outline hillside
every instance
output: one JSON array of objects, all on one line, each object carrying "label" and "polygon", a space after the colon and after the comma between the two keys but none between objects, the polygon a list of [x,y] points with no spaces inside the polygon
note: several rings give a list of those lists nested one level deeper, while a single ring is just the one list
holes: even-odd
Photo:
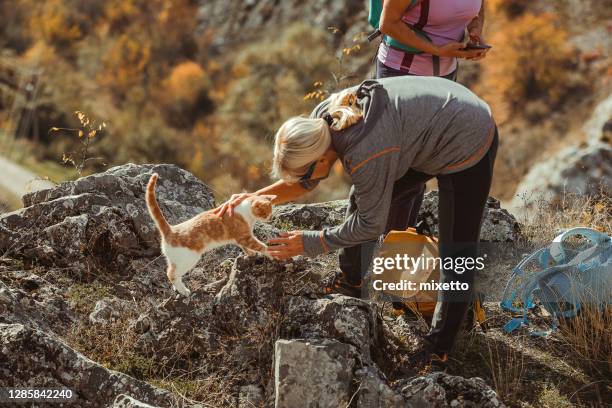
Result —
[{"label": "hillside", "polygon": [[[482,251],[491,255],[478,282],[485,298],[485,324],[465,325],[445,373],[432,373],[422,356],[429,322],[419,313],[396,316],[388,299],[368,290],[372,275],[366,277],[360,299],[323,291],[339,268],[337,253],[278,261],[259,255],[248,256],[232,244],[208,252],[185,278],[191,297],[178,296],[167,280],[158,234],[145,206],[144,191],[151,174],[160,173],[156,196],[169,223],[176,224],[217,206],[234,193],[256,190],[270,183],[273,135],[286,118],[306,113],[335,91],[372,77],[378,42],[366,42],[368,1],[226,0],[0,0],[0,387],[62,387],[75,392],[69,407],[267,407],[360,408],[407,407],[549,408],[612,406],[612,307],[585,307],[575,319],[560,320],[558,328],[544,337],[531,334],[552,328],[551,312],[539,302],[529,313],[531,324],[507,334],[502,327],[514,316],[500,308],[504,287],[518,262],[568,228],[584,225],[609,234],[612,230],[612,6],[596,0],[486,0],[485,41],[494,46],[482,62],[460,61],[459,80],[490,104],[499,129],[500,143],[480,238]],[[339,165],[302,203],[276,206],[269,223],[256,223],[254,233],[262,241],[291,230],[319,230],[339,225],[345,217],[350,179]],[[436,183],[430,181],[419,216],[437,234],[438,196]]]},{"label": "hillside", "polygon": [[[241,189],[252,190],[269,181],[270,140],[277,127],[287,117],[309,111],[319,99],[342,87],[372,76],[372,60],[377,44],[365,41],[362,34],[368,31],[366,1],[326,2],[288,2],[256,1],[200,2],[181,0],[166,8],[160,0],[141,7],[141,0],[82,3],[54,0],[42,3],[20,0],[12,8],[5,4],[0,66],[0,122],[4,128],[3,138],[17,137],[16,161],[44,163],[35,170],[57,182],[76,175],[69,169],[82,150],[77,131],[91,132],[73,112],[82,110],[87,118],[109,126],[96,131],[88,149],[86,172],[99,171],[110,165],[131,162],[163,161],[177,163],[209,181],[219,199]],[[534,165],[545,161],[564,148],[587,139],[582,127],[599,101],[606,99],[612,88],[610,56],[610,9],[592,0],[575,7],[571,1],[533,3],[516,0],[510,2],[488,1],[486,37],[495,47],[482,63],[461,62],[460,80],[490,103],[501,130],[502,141],[492,193],[504,200],[512,200],[519,184]],[[343,198],[348,190],[343,175],[335,173],[310,200]],[[146,21],[156,22],[147,30],[140,29]],[[22,28],[30,24],[40,28],[29,32]]]},{"label": "hillside", "polygon": [[[476,327],[462,335],[450,367],[452,374],[424,373],[419,351],[427,325],[423,319],[393,317],[388,303],[322,294],[323,283],[338,266],[334,254],[311,259],[300,257],[282,263],[259,256],[246,257],[233,245],[207,253],[185,281],[193,292],[188,300],[175,294],[166,280],[157,235],[144,206],[144,188],[152,171],[160,174],[158,198],[171,223],[176,223],[215,205],[211,190],[189,173],[173,165],[126,165],[24,196],[25,209],[0,215],[0,336],[4,349],[0,361],[9,371],[0,372],[1,387],[30,384],[39,387],[67,387],[75,393],[74,407],[139,406],[132,399],[160,407],[187,406],[245,407],[250,406],[296,407],[307,401],[322,407],[470,406],[477,407],[534,406],[606,405],[608,386],[600,381],[607,367],[576,351],[576,341],[565,328],[546,338],[504,334],[500,327],[510,318],[493,301],[486,304],[488,330]],[[558,229],[572,224],[581,213],[550,214],[541,224],[519,225],[515,218],[490,198],[481,240],[505,248],[505,255],[491,262],[484,282],[499,282],[519,255],[546,238],[551,218]],[[341,223],[346,201],[311,205],[287,205],[276,208],[271,224],[257,224],[255,233],[262,240],[290,228],[319,229]],[[437,195],[428,193],[421,215],[435,228]],[[605,212],[590,221],[610,229]],[[610,326],[599,327],[603,347]],[[488,300],[496,299],[495,291],[488,291]],[[544,317],[538,324],[550,324]]]}]

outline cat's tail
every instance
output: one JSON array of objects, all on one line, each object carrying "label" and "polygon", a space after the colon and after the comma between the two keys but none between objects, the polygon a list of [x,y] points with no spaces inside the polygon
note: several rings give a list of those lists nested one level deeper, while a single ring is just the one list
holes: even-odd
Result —
[{"label": "cat's tail", "polygon": [[158,177],[158,173],[154,173],[151,177],[148,183],[146,191],[146,201],[148,209],[150,214],[161,234],[163,238],[167,236],[171,233],[171,227],[165,218],[159,206],[155,196],[155,188]]}]

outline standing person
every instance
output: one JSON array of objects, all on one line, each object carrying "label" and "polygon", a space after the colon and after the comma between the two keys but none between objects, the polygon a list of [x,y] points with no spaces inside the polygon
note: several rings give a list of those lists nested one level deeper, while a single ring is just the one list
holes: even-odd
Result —
[{"label": "standing person", "polygon": [[[315,108],[310,117],[297,117],[287,120],[276,133],[273,163],[273,171],[281,180],[254,193],[235,194],[215,211],[221,216],[227,211],[232,214],[234,208],[251,195],[275,194],[274,204],[293,201],[315,187],[326,174],[321,174],[318,164],[323,162],[322,169],[329,169],[337,158],[353,183],[352,191],[357,209],[348,215],[342,225],[320,231],[291,231],[269,241],[268,253],[275,258],[284,259],[303,254],[313,257],[320,254],[365,243],[379,237],[386,228],[394,195],[436,176],[439,187],[439,238],[441,258],[476,257],[482,218],[490,187],[497,146],[497,128],[487,104],[463,86],[441,78],[405,76],[366,81],[359,86],[333,95]],[[432,361],[446,361],[471,301],[475,271],[455,271],[446,267],[446,261],[441,270],[441,282],[458,281],[468,283],[468,290],[462,293],[440,290],[428,339]],[[343,101],[357,101],[348,107]]]},{"label": "standing person", "polygon": [[[389,45],[385,38],[379,45],[376,60],[376,78],[383,78],[408,75],[415,76],[439,76],[453,81],[457,79],[459,58],[477,60],[485,57],[488,50],[464,50],[465,45],[462,41],[466,28],[470,34],[469,42],[480,44],[484,19],[484,0],[384,0],[379,24],[381,33],[417,50],[422,53],[407,52]],[[360,296],[361,280],[369,265],[371,248],[363,245],[340,249],[339,262],[340,272],[328,285],[328,292],[337,292],[356,297]],[[425,191],[425,182],[415,183],[413,187],[394,194],[387,225],[383,233],[415,226]],[[348,214],[354,212],[357,208],[353,193],[349,198]],[[401,303],[394,303],[394,308],[400,312],[403,308]],[[417,34],[415,30],[425,33],[429,37],[430,41]]]},{"label": "standing person", "polygon": [[[469,43],[481,44],[484,19],[484,0],[385,0],[380,18],[380,30],[382,34],[416,50],[415,52],[409,52],[393,47],[385,38],[379,46],[376,61],[376,74],[378,78],[403,75],[438,76],[453,80],[457,78],[458,58],[477,60],[485,57],[488,50],[466,50],[463,37],[467,28],[469,35]],[[426,34],[429,40],[417,34],[418,31]]]}]

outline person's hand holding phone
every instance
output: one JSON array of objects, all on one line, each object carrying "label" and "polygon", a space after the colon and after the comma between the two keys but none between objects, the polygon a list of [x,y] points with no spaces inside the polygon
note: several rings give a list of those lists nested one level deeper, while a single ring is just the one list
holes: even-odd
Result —
[{"label": "person's hand holding phone", "polygon": [[489,45],[483,44],[479,44],[469,43],[465,45],[465,50],[478,51],[477,55],[476,55],[472,57],[465,58],[473,61],[477,61],[482,59],[485,58],[488,52],[492,47]]},{"label": "person's hand holding phone", "polygon": [[473,29],[468,32],[469,36],[469,42],[465,46],[465,50],[480,50],[481,52],[477,55],[473,57],[466,58],[473,61],[484,59],[488,51],[493,47],[483,42],[480,34],[480,30],[476,29]]},{"label": "person's hand holding phone", "polygon": [[444,57],[454,57],[459,58],[472,59],[478,57],[483,53],[486,53],[486,50],[478,49],[466,49],[464,44],[460,42],[451,42],[439,47],[437,55]]}]

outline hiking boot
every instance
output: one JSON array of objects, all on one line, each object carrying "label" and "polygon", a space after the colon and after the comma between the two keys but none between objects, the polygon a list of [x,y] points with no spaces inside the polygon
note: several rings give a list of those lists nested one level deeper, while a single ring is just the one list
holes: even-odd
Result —
[{"label": "hiking boot", "polygon": [[402,302],[392,302],[393,314],[397,317],[403,316],[407,311],[408,310]]},{"label": "hiking boot", "polygon": [[392,302],[393,313],[395,317],[399,317],[403,316],[409,320],[418,320],[420,316],[411,308],[402,302]]},{"label": "hiking boot", "polygon": [[448,354],[446,353],[436,354],[438,353],[431,353],[431,356],[429,366],[429,372],[446,372],[448,365]]},{"label": "hiking boot", "polygon": [[415,365],[422,368],[419,372],[420,375],[424,375],[435,372],[446,372],[448,363],[448,353],[437,353],[431,352],[426,348],[425,348],[412,357]]},{"label": "hiking boot", "polygon": [[341,272],[340,273],[336,273],[330,276],[325,283],[324,289],[324,293],[327,294],[338,293],[343,295],[357,298],[361,298],[361,283],[357,284],[353,284],[349,283]]},{"label": "hiking boot", "polygon": [[428,373],[439,372],[446,372],[449,358],[448,353],[440,352],[433,352],[434,346],[427,338],[423,338],[424,343],[423,347],[421,351],[418,355],[418,359],[417,364],[425,367],[420,371],[423,375]]}]

